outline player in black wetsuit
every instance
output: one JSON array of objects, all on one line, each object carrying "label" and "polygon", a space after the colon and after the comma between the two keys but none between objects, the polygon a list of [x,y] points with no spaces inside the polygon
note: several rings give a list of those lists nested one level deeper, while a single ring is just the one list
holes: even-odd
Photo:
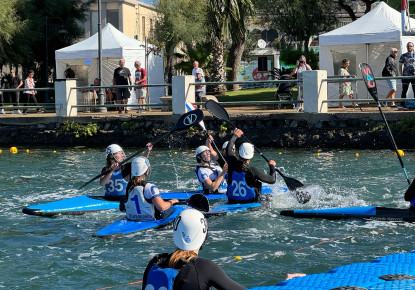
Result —
[{"label": "player in black wetsuit", "polygon": [[166,253],[157,255],[150,261],[143,275],[143,284],[142,289],[145,289],[147,285],[152,285],[154,290],[162,287],[169,290],[172,285],[174,290],[207,290],[211,287],[218,289],[241,290],[246,288],[229,278],[217,264],[211,261],[198,257],[199,251],[206,239],[208,230],[207,221],[202,213],[194,209],[186,209],[174,220],[173,229],[174,242],[178,249],[171,254]]},{"label": "player in black wetsuit", "polygon": [[233,149],[236,139],[241,137],[243,134],[242,130],[236,129],[227,146],[226,158],[228,163],[228,183],[227,194],[229,203],[249,203],[257,201],[261,194],[262,186],[262,182],[270,184],[274,184],[276,181],[275,161],[271,160],[269,162],[269,175],[258,168],[249,166],[250,161],[254,155],[254,148],[252,144],[248,143],[243,143],[239,148],[239,159],[236,157]]}]

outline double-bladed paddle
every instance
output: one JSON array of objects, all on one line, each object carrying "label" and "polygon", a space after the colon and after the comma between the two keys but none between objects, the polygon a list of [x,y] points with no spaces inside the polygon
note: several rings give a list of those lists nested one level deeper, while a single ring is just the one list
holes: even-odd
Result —
[{"label": "double-bladed paddle", "polygon": [[415,196],[415,186],[411,186],[411,182],[408,176],[398,149],[393,136],[391,132],[387,121],[382,110],[381,105],[378,98],[377,89],[375,78],[372,70],[368,63],[360,63],[359,67],[363,76],[364,82],[371,96],[375,101],[376,103],[382,118],[385,124],[386,129],[390,140],[398,158],[404,174],[407,181],[410,186],[405,194],[405,201],[411,201]]},{"label": "double-bladed paddle", "polygon": [[[180,117],[176,124],[174,128],[151,143],[154,145],[158,143],[168,136],[174,132],[186,129],[200,122],[203,118],[203,112],[198,109],[193,111],[188,112]],[[87,182],[82,185],[79,189],[81,189],[90,183],[98,178],[111,172],[113,168],[111,168],[106,171],[99,174]],[[137,155],[144,151],[143,150],[139,150],[124,160],[120,163],[120,167]]]},{"label": "double-bladed paddle", "polygon": [[[218,153],[223,162],[227,162],[226,161],[222,155],[221,152],[216,145],[216,144],[212,139],[212,143],[216,152]],[[189,111],[196,110],[197,108],[193,103],[189,102],[187,102],[186,105],[187,110]],[[203,120],[199,122],[199,124],[203,131],[205,135],[205,136],[209,137],[209,135],[206,128]]]},{"label": "double-bladed paddle", "polygon": [[[276,166],[275,169],[278,173],[284,180],[289,190],[290,190],[300,203],[304,204],[308,202],[311,197],[308,193],[296,191],[300,188],[304,186],[301,182],[293,178],[285,176]],[[232,123],[226,110],[218,103],[212,100],[208,100],[205,104],[205,108],[214,116],[219,119],[226,122],[230,125],[235,129],[236,127]],[[262,158],[267,162],[270,160],[265,156],[263,154],[245,135],[242,135],[245,141],[251,143],[254,147],[257,153],[259,153]]]}]

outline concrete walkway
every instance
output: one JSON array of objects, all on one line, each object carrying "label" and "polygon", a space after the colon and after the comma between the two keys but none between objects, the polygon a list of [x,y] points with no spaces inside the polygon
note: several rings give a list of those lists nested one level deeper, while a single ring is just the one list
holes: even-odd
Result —
[{"label": "concrete walkway", "polygon": [[[263,106],[225,107],[229,115],[236,118],[244,117],[255,118],[264,118],[270,116],[282,118],[312,121],[317,119],[322,120],[335,116],[340,119],[344,119],[357,118],[355,119],[368,118],[370,114],[372,119],[381,119],[378,108],[373,105],[363,105],[362,110],[350,108],[329,108],[327,114],[306,113],[291,109],[273,109],[272,105]],[[141,118],[157,119],[157,117],[164,119],[172,116],[172,112],[163,112],[159,109],[153,109],[144,113],[139,113],[135,110],[130,110],[127,115],[126,113],[119,114],[118,111],[108,111],[104,113],[96,112],[79,112],[77,117],[71,117],[71,119],[84,122],[89,120],[104,119],[113,119],[118,118],[122,119],[133,118],[143,119]],[[26,115],[16,114],[12,114],[12,111],[6,111],[6,114],[0,114],[0,124],[16,124],[21,125],[38,123],[59,122],[68,118],[57,118],[55,112],[47,112],[39,114],[32,110]],[[398,120],[410,117],[415,117],[415,111],[398,111],[397,108],[386,107],[382,107],[382,110],[385,114],[387,120]],[[210,113],[203,108],[204,116],[211,117]]]}]

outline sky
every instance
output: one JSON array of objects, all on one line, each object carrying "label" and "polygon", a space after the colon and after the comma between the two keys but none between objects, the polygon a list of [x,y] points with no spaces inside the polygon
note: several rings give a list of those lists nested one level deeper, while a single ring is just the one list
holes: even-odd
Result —
[{"label": "sky", "polygon": [[138,1],[143,2],[149,4],[153,4],[153,1],[155,0],[140,0]]}]

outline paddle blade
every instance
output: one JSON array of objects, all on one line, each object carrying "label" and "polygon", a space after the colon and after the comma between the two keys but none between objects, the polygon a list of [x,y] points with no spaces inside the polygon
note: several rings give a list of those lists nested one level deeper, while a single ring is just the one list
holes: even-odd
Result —
[{"label": "paddle blade", "polygon": [[369,65],[370,64],[365,63],[361,63],[360,62],[359,67],[363,76],[363,79],[366,86],[370,94],[374,100],[378,103],[379,101],[378,99],[377,88],[374,75],[372,70]]},{"label": "paddle blade", "polygon": [[308,202],[311,198],[311,195],[307,192],[303,191],[300,189],[301,190],[296,190],[292,192],[291,192],[295,198],[296,198],[299,203],[304,204]]},{"label": "paddle blade", "polygon": [[228,114],[226,110],[218,103],[212,100],[209,100],[205,102],[205,107],[208,112],[214,116],[219,119],[227,122],[230,123],[230,119]]},{"label": "paddle blade", "polygon": [[404,194],[405,201],[412,201],[414,199],[415,195],[415,179],[414,179],[405,193],[405,196]]},{"label": "paddle blade", "polygon": [[187,204],[189,206],[193,208],[202,212],[209,212],[210,207],[209,206],[209,202],[206,196],[205,196],[201,194],[194,194],[188,199]]},{"label": "paddle blade", "polygon": [[[187,102],[186,105],[186,109],[189,111],[197,110],[197,108],[193,103],[189,102]],[[203,120],[199,122],[199,124],[203,130],[203,131],[207,131]]]},{"label": "paddle blade", "polygon": [[176,124],[176,125],[172,130],[171,132],[176,131],[183,130],[195,125],[196,125],[201,121],[203,120],[203,112],[199,109],[195,109],[197,110],[190,111],[180,117]]}]

